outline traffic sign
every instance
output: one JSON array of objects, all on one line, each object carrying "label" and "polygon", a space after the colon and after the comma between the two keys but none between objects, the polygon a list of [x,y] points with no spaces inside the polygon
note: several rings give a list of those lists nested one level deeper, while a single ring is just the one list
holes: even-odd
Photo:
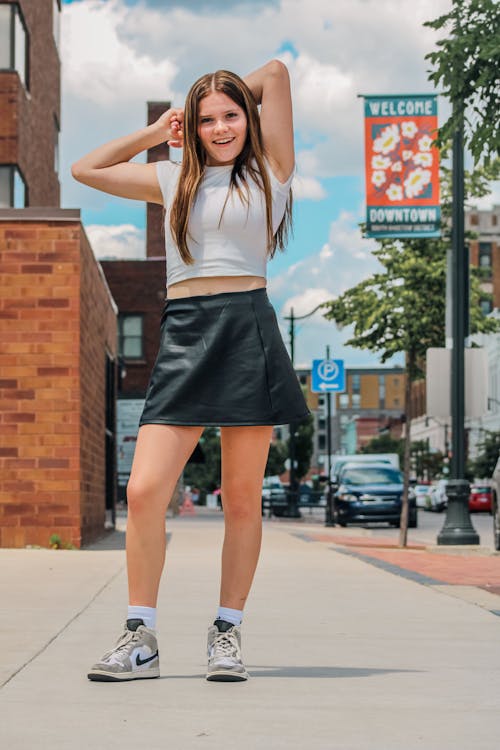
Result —
[{"label": "traffic sign", "polygon": [[312,384],[311,388],[312,392],[323,393],[333,392],[337,393],[341,393],[345,391],[345,369],[343,360],[329,359],[314,359],[312,367]]}]

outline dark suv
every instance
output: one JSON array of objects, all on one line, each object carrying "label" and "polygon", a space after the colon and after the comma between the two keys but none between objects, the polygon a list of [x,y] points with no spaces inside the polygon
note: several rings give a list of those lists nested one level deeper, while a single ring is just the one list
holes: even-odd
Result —
[{"label": "dark suv", "polygon": [[[334,496],[335,520],[341,527],[351,523],[384,522],[396,527],[400,526],[403,486],[403,477],[400,471],[394,468],[378,464],[369,465],[347,464],[343,469],[339,478],[339,483]],[[415,496],[410,491],[408,526],[412,528],[417,528],[417,509]]]}]

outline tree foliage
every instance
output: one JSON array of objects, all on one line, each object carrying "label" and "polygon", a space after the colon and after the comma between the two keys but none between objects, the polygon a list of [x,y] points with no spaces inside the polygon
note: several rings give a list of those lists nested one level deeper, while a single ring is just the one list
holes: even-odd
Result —
[{"label": "tree foliage", "polygon": [[221,485],[221,457],[220,438],[216,427],[206,427],[200,440],[200,444],[205,458],[205,462],[200,464],[188,463],[184,470],[184,481],[186,485],[196,486],[204,493],[211,492]]},{"label": "tree foliage", "polygon": [[482,157],[487,163],[492,155],[499,152],[500,136],[499,126],[500,94],[500,47],[499,40],[500,18],[500,5],[497,0],[453,0],[452,7],[448,13],[424,24],[444,34],[437,44],[438,49],[426,55],[432,66],[429,77],[437,89],[441,87],[454,106],[453,112],[439,132],[439,141],[441,145],[450,138],[463,119],[465,127],[465,137],[476,164]]},{"label": "tree foliage", "polygon": [[478,444],[478,454],[476,459],[470,463],[471,474],[477,478],[491,478],[498,459],[500,455],[500,432],[485,432],[483,440]]},{"label": "tree foliage", "polygon": [[[295,461],[297,462],[296,479],[299,480],[305,476],[310,468],[313,451],[314,420],[311,414],[308,419],[301,423],[296,430],[295,435]],[[287,455],[290,455],[290,441],[288,438],[287,445]]]},{"label": "tree foliage", "polygon": [[277,441],[271,444],[265,471],[265,476],[273,476],[280,475],[285,472],[285,463],[288,453],[286,444],[282,441]]}]

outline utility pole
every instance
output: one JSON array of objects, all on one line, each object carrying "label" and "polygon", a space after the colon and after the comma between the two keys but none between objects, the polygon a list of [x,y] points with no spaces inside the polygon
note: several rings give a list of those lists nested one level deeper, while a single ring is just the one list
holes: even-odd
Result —
[{"label": "utility pole", "polygon": [[[295,472],[295,457],[296,453],[295,446],[295,434],[296,424],[292,422],[289,426],[289,456],[290,464],[289,477],[290,491],[289,496],[288,513],[290,517],[301,517],[298,507],[298,494],[296,485],[297,483]],[[283,316],[289,321],[290,349],[290,356],[292,365],[294,368],[295,356],[295,321],[304,319],[313,315],[324,303],[320,303],[308,314],[301,316],[294,316],[293,306],[290,310],[290,316]]]}]

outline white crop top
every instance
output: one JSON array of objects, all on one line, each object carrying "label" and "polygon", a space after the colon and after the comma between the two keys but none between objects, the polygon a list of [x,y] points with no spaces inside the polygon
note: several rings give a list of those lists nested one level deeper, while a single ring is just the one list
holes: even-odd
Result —
[{"label": "white crop top", "polygon": [[[165,237],[167,272],[167,286],[180,281],[197,277],[253,275],[266,278],[267,252],[267,238],[264,194],[249,176],[248,181],[250,192],[250,206],[243,202],[235,191],[231,191],[221,221],[220,217],[227,196],[232,166],[207,166],[191,212],[187,242],[191,254],[195,261],[192,265],[185,264],[171,235],[169,222],[170,212],[180,173],[180,164],[169,161],[157,161],[156,166],[158,179],[166,211],[165,218]],[[278,182],[266,161],[271,184],[273,229],[275,234],[283,218],[294,171],[285,184]]]}]

